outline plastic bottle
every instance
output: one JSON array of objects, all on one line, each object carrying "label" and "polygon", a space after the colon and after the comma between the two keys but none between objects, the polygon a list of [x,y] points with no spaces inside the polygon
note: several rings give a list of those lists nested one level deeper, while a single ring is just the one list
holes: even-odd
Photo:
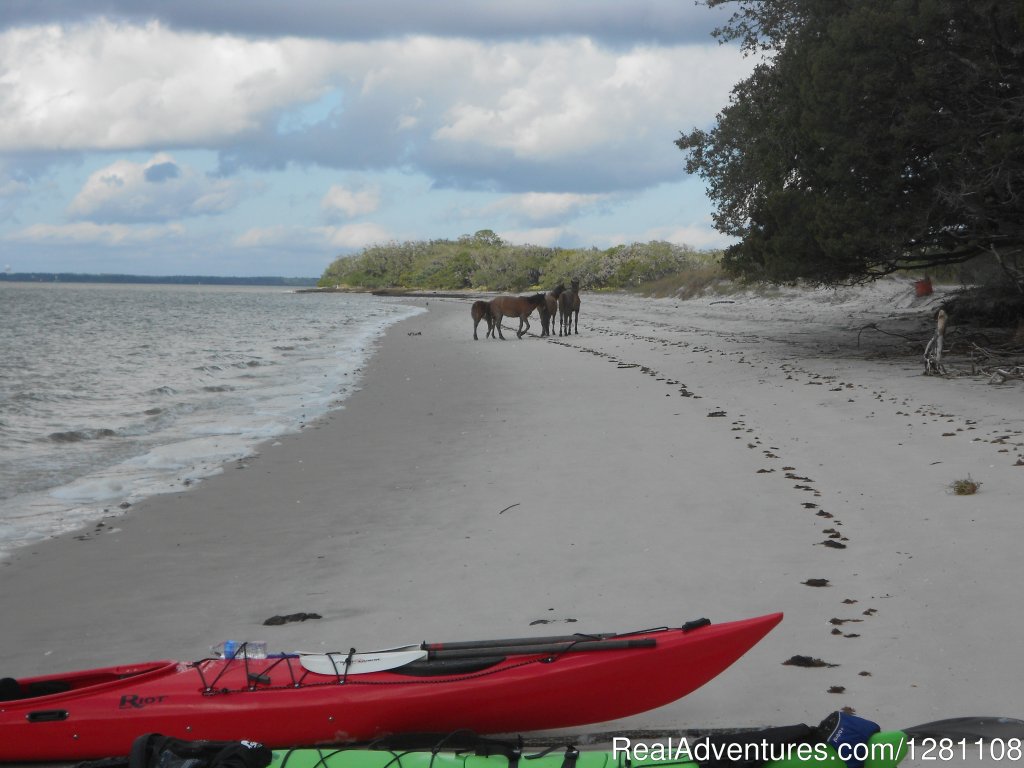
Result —
[{"label": "plastic bottle", "polygon": [[267,659],[267,646],[265,641],[243,641],[227,640],[215,646],[211,646],[211,650],[217,658],[228,659],[238,658],[259,659]]}]

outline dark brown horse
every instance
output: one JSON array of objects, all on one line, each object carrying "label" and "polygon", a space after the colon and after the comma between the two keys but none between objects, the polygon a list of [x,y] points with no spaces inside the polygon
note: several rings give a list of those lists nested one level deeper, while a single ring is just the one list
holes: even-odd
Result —
[{"label": "dark brown horse", "polygon": [[558,306],[558,298],[565,289],[564,285],[560,283],[556,288],[545,293],[545,300],[543,305],[539,309],[542,326],[542,331],[541,336],[548,336],[553,330],[551,324],[557,314]]},{"label": "dark brown horse", "polygon": [[494,323],[500,338],[504,341],[504,337],[501,331],[502,320],[505,315],[519,318],[519,328],[516,336],[521,339],[524,334],[528,331],[530,326],[528,318],[530,314],[544,303],[544,293],[538,293],[531,296],[500,296],[490,301],[490,308]]},{"label": "dark brown horse", "polygon": [[487,330],[486,337],[491,337],[494,332],[494,322],[488,301],[478,300],[473,303],[471,310],[473,321],[473,336],[474,340],[478,340],[477,331],[478,324],[481,320],[485,320],[487,324]]},{"label": "dark brown horse", "polygon": [[559,335],[570,335],[574,332],[578,334],[578,318],[580,307],[579,286],[579,280],[574,278],[571,282],[571,288],[562,293],[559,298],[559,312],[560,326]]}]

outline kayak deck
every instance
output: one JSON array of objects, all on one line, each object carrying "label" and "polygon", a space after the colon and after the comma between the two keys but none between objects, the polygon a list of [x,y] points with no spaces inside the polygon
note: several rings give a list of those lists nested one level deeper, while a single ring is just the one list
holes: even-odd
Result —
[{"label": "kayak deck", "polygon": [[134,738],[143,733],[160,733],[179,738],[214,740],[253,739],[273,748],[363,742],[385,735],[413,731],[443,733],[467,728],[481,734],[535,731],[613,720],[669,704],[705,684],[739,659],[783,618],[781,613],[739,621],[652,630],[608,639],[608,649],[557,644],[556,650],[492,656],[508,645],[486,650],[482,657],[424,659],[392,668],[357,675],[345,660],[350,654],[337,654],[329,675],[309,671],[294,654],[268,658],[207,659],[192,663],[162,661],[19,680],[15,683],[22,694],[60,680],[64,690],[0,702],[0,761],[77,759],[127,754]]}]

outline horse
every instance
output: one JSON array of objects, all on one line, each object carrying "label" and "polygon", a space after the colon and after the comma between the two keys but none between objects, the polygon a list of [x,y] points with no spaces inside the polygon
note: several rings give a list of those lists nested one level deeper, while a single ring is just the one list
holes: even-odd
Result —
[{"label": "horse", "polygon": [[575,331],[578,335],[578,318],[580,306],[579,287],[579,280],[574,278],[571,282],[571,288],[563,292],[559,297],[559,308],[560,326],[559,335],[569,336]]},{"label": "horse", "polygon": [[541,336],[548,336],[552,330],[551,323],[557,314],[558,308],[558,298],[565,290],[564,285],[560,283],[556,288],[545,293],[545,303],[539,309],[542,325],[542,331]]},{"label": "horse", "polygon": [[504,341],[504,337],[501,331],[502,320],[505,315],[519,318],[519,328],[517,332],[517,338],[521,338],[528,331],[530,326],[528,316],[544,303],[544,293],[538,293],[531,296],[500,296],[490,301],[490,310],[500,338]]},{"label": "horse", "polygon": [[494,322],[488,301],[482,300],[476,300],[471,307],[471,312],[473,320],[473,336],[474,340],[478,340],[477,331],[478,324],[482,320],[486,320],[487,326],[487,332],[485,338],[493,336],[494,330]]}]

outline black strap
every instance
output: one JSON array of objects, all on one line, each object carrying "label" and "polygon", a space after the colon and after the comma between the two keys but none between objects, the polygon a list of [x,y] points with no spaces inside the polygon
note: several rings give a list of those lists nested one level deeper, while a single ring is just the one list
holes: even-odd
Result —
[{"label": "black strap", "polygon": [[111,764],[90,765],[89,768],[118,768],[123,765],[129,768],[227,768],[267,768],[273,757],[271,750],[261,745],[250,742],[232,741],[191,741],[151,733],[139,736],[134,741],[127,761]]}]

